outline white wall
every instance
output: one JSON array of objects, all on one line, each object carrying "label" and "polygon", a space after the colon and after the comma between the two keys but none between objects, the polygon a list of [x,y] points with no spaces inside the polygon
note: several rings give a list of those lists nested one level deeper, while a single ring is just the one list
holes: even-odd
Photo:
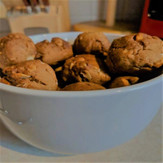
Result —
[{"label": "white wall", "polygon": [[80,22],[87,21],[91,21],[96,20],[105,19],[106,12],[107,0],[69,0],[70,4],[70,11],[71,23],[74,24]]},{"label": "white wall", "polygon": [[[71,23],[74,24],[80,22],[87,21],[103,19],[104,21],[106,13],[107,0],[69,0],[70,4],[70,9]],[[146,0],[117,0],[117,6],[116,19],[119,20],[137,21],[141,21],[140,20],[142,14],[142,12],[144,5],[144,1]]]},{"label": "white wall", "polygon": [[88,21],[97,20],[99,16],[98,13],[98,0],[69,0],[70,6],[70,11],[71,23],[74,24],[79,22]]}]

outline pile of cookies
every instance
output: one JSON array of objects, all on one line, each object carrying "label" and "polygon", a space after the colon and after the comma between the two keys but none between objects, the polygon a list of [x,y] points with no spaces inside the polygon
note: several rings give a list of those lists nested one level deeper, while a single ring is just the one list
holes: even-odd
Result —
[{"label": "pile of cookies", "polygon": [[28,37],[23,34],[17,33],[10,34],[4,37],[0,38],[0,82],[10,85],[26,88],[43,90],[72,91],[101,90],[132,85],[152,78],[161,74],[163,63],[163,41],[157,37],[141,33],[133,34],[116,39],[111,43],[103,33],[95,32],[84,32],[86,33],[79,34],[72,45],[68,42],[60,38],[54,37],[50,42],[45,40],[36,44]]}]

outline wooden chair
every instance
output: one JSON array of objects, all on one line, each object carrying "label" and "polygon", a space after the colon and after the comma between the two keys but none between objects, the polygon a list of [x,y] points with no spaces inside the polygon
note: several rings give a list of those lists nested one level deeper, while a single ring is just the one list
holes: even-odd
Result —
[{"label": "wooden chair", "polygon": [[49,12],[48,13],[44,12],[28,14],[21,13],[21,9],[24,9],[25,7],[22,1],[18,0],[2,0],[7,9],[16,8],[16,11],[20,10],[19,14],[18,11],[15,15],[14,12],[8,13],[7,17],[8,19],[11,30],[11,32],[20,32],[24,33],[25,29],[30,28],[37,28],[41,27],[46,28],[48,29],[49,33],[60,32],[69,31],[70,29],[70,22],[69,13],[68,0],[49,0],[50,4],[49,8],[50,8]]}]

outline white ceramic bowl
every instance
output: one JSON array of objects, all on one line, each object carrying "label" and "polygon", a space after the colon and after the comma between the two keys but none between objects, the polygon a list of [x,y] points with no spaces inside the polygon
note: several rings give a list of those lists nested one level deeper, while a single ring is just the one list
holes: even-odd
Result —
[{"label": "white ceramic bowl", "polygon": [[[26,89],[0,84],[0,104],[1,112],[0,116],[5,125],[17,136],[26,142],[32,145],[45,150],[57,153],[71,153],[75,154],[101,151],[109,149],[128,141],[142,131],[151,121],[161,106],[162,102],[162,76],[158,76],[158,77],[142,83],[131,86],[120,88],[95,91],[71,92],[43,91]],[[62,33],[58,34],[50,34],[33,36],[32,39],[36,42],[46,39],[50,39],[55,36],[63,38],[66,40],[73,40],[80,33]],[[113,34],[106,34],[111,41],[120,36]]]}]

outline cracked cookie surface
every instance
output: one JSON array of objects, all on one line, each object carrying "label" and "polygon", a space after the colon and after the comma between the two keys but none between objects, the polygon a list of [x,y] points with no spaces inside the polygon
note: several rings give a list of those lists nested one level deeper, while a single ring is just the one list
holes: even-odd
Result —
[{"label": "cracked cookie surface", "polygon": [[163,41],[157,37],[155,36],[151,36],[146,34],[140,33],[136,34],[134,34],[122,37],[118,39],[114,40],[110,48],[106,61],[106,63],[109,68],[110,72],[119,74],[124,73],[134,74],[153,70],[154,68],[158,68],[162,66],[163,64],[163,54],[162,56],[163,50]]},{"label": "cracked cookie surface", "polygon": [[89,82],[76,82],[78,83],[74,83],[66,86],[62,89],[60,90],[63,91],[81,91],[96,90],[102,90],[106,89],[102,86],[101,85]]},{"label": "cracked cookie surface", "polygon": [[35,58],[36,52],[36,48],[32,40],[28,37],[23,34],[19,33],[13,33],[15,34],[10,34],[4,37],[0,38],[0,68],[2,68],[2,69],[7,66],[12,65],[23,62],[28,60],[32,60]]},{"label": "cracked cookie surface", "polygon": [[85,54],[81,55],[76,55],[76,56],[71,58],[67,60],[66,61],[63,67],[62,77],[64,81],[71,83],[76,82],[91,82],[99,84],[103,84],[110,80],[111,79],[110,77],[105,71],[101,66],[100,68],[100,60],[99,60],[93,55],[88,54]]},{"label": "cracked cookie surface", "polygon": [[61,61],[63,61],[73,56],[72,46],[68,43],[68,42],[56,37],[57,38],[52,38],[51,42],[50,42],[47,40],[45,40],[36,44],[37,52],[36,59],[39,59],[46,63],[50,65],[54,65]]},{"label": "cracked cookie surface", "polygon": [[110,45],[110,43],[106,36],[102,33],[98,32],[85,32],[79,35],[78,36],[75,40],[73,47],[75,55],[76,54],[95,54],[100,55],[107,56]]},{"label": "cracked cookie surface", "polygon": [[34,61],[29,61],[23,62],[19,64],[7,67],[6,66],[3,70],[4,76],[5,74],[4,79],[6,80],[10,83],[15,86],[26,88],[36,89],[45,90],[57,90],[58,84],[58,82],[55,73],[51,67],[47,64],[42,62],[39,60],[32,60]]}]

